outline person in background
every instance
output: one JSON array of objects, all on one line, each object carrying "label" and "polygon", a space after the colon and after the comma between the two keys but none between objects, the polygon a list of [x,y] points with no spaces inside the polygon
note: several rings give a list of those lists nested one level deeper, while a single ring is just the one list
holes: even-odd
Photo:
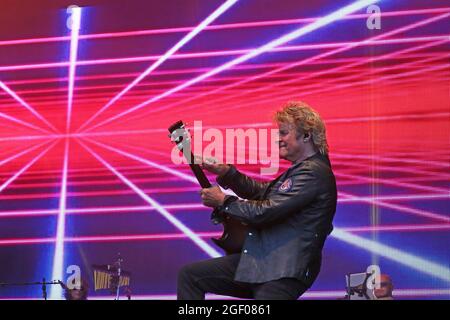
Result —
[{"label": "person in background", "polygon": [[89,285],[87,279],[83,278],[82,277],[80,287],[78,288],[69,289],[67,285],[61,282],[60,283],[61,285],[64,289],[64,296],[66,300],[87,300],[89,288]]},{"label": "person in background", "polygon": [[393,300],[393,294],[392,296],[393,290],[393,284],[391,278],[386,274],[381,274],[380,277],[380,288],[376,289],[374,289],[374,298],[377,300]]}]

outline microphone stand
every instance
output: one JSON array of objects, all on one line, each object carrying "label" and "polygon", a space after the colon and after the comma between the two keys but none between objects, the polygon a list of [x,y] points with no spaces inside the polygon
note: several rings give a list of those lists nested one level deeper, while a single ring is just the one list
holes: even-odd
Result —
[{"label": "microphone stand", "polygon": [[46,286],[49,285],[59,285],[60,283],[60,281],[51,281],[49,282],[44,279],[43,277],[42,282],[31,282],[11,283],[5,283],[0,282],[0,287],[17,286],[23,286],[40,285],[41,287],[42,292],[42,296],[44,300],[47,300],[47,290]]},{"label": "microphone stand", "polygon": [[47,300],[47,294],[46,287],[45,278],[43,278],[42,285],[42,293],[44,300]]},{"label": "microphone stand", "polygon": [[121,262],[123,262],[123,259],[121,257],[119,252],[118,257],[118,259],[116,263],[117,267],[117,274],[118,278],[116,294],[116,299],[114,300],[119,300],[120,289],[120,285],[121,267]]}]

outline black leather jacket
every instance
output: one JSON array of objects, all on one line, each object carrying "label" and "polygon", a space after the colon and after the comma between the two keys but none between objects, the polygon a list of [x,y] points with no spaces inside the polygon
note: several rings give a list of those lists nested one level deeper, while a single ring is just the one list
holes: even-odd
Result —
[{"label": "black leather jacket", "polygon": [[310,287],[319,273],[321,262],[321,252],[326,238],[333,229],[332,222],[336,210],[337,194],[335,178],[328,157],[316,154],[292,166],[284,173],[276,179],[269,183],[258,182],[239,172],[234,166],[223,176],[217,178],[217,182],[224,188],[230,188],[240,197],[249,200],[240,200],[235,197],[228,196],[223,207],[225,213],[248,224],[249,230],[235,276],[236,281],[252,283],[261,283],[287,277],[297,278]]}]

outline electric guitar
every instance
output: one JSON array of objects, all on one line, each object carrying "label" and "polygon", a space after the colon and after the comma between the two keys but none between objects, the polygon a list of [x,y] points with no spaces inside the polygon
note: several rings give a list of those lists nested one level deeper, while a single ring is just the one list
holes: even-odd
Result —
[{"label": "electric guitar", "polygon": [[[235,253],[240,253],[242,249],[247,233],[247,226],[239,221],[223,214],[219,208],[215,208],[211,215],[212,223],[217,224],[222,223],[224,229],[220,238],[212,238],[211,240],[218,246],[224,250],[227,255]],[[169,127],[169,137],[176,144],[178,148],[183,154],[187,160],[190,167],[199,183],[202,188],[210,188],[212,186],[199,164],[195,163],[193,154],[192,153],[190,133],[186,128],[184,123],[180,120]]]}]

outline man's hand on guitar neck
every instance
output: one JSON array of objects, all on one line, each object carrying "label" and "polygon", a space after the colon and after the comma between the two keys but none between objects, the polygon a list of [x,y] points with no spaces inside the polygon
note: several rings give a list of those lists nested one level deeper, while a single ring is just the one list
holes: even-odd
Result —
[{"label": "man's hand on guitar neck", "polygon": [[213,173],[219,176],[225,175],[228,171],[230,169],[230,165],[225,164],[217,163],[217,160],[213,158],[206,158],[204,159],[200,156],[196,155],[195,158],[195,162],[201,164],[201,167],[209,172]]}]

